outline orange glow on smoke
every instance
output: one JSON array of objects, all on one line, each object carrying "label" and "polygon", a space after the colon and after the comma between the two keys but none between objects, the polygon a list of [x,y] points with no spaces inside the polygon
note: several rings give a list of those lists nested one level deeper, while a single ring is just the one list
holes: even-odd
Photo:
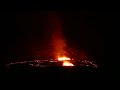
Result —
[{"label": "orange glow on smoke", "polygon": [[63,30],[62,23],[60,17],[55,13],[51,12],[50,14],[49,12],[48,23],[50,27],[51,25],[50,31],[51,29],[51,41],[52,53],[55,59],[57,59],[57,60],[62,62],[63,64],[63,66],[75,66],[70,62],[68,61],[71,60],[69,57],[65,57],[69,55],[66,49],[67,49],[66,41],[64,37],[62,32]]},{"label": "orange glow on smoke", "polygon": [[63,61],[63,65],[61,66],[75,66],[73,64],[68,61]]}]

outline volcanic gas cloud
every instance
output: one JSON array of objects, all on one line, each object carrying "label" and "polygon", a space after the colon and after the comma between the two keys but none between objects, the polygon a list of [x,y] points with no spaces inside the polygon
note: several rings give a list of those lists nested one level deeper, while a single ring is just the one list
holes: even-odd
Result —
[{"label": "volcanic gas cloud", "polygon": [[48,22],[51,27],[51,32],[52,30],[51,37],[51,46],[53,50],[53,52],[52,52],[55,59],[60,60],[58,61],[63,61],[63,67],[65,65],[70,66],[68,65],[72,66],[74,65],[67,60],[70,60],[69,56],[68,58],[69,55],[66,50],[67,46],[66,47],[65,39],[62,33],[63,30],[62,25],[60,18],[52,13],[50,13],[50,15],[48,19]]}]

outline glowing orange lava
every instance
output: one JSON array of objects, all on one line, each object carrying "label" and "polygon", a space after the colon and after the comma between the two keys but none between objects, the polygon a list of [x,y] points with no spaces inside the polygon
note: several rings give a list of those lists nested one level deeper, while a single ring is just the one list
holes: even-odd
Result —
[{"label": "glowing orange lava", "polygon": [[61,66],[75,66],[69,61],[67,60],[72,60],[70,58],[66,57],[58,57],[58,60],[63,62],[63,65]]},{"label": "glowing orange lava", "polygon": [[71,59],[67,57],[58,57],[59,62],[60,61],[69,60]]},{"label": "glowing orange lava", "polygon": [[63,61],[63,65],[61,66],[75,66],[73,64],[68,61]]}]

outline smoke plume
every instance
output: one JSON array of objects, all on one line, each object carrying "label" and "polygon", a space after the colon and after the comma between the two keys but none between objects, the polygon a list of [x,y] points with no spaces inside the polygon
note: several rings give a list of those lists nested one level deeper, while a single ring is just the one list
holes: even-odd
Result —
[{"label": "smoke plume", "polygon": [[67,48],[65,41],[65,39],[62,32],[63,31],[62,24],[60,19],[56,14],[52,13],[51,12],[48,18],[48,24],[50,25],[51,33],[52,31],[51,36],[51,41],[52,53],[55,59],[56,58],[59,56],[67,56],[68,54],[65,49]]}]

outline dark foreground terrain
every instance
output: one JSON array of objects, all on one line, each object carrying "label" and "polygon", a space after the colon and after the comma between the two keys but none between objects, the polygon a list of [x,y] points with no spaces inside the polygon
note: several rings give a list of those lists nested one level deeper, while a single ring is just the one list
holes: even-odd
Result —
[{"label": "dark foreground terrain", "polygon": [[59,81],[66,80],[76,80],[74,81],[79,80],[106,80],[107,78],[103,70],[99,68],[87,67],[66,67],[60,66],[62,67],[57,66],[59,67],[55,66],[51,66],[53,67],[28,67],[30,68],[26,67],[15,67],[4,69],[1,77],[2,80],[24,80],[22,81],[27,80],[50,80],[54,81],[54,80],[56,81],[61,80]]}]

